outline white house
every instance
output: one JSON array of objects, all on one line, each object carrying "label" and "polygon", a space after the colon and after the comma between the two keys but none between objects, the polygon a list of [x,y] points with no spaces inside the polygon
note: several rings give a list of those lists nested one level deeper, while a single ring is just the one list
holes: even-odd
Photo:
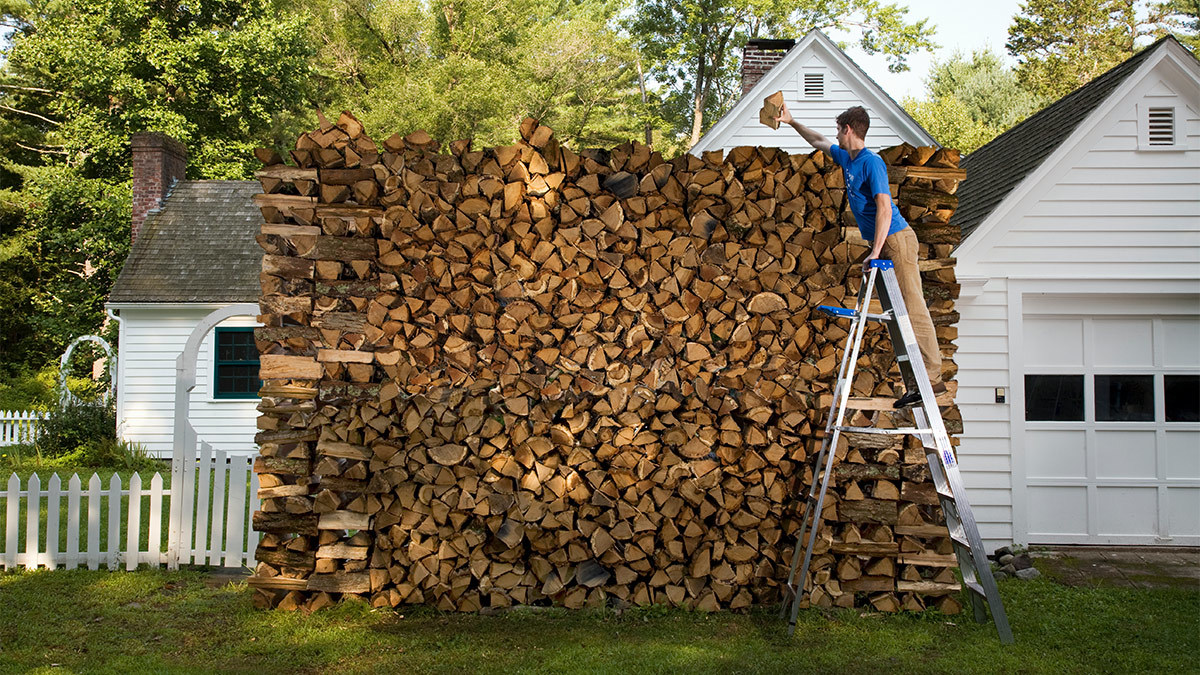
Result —
[{"label": "white house", "polygon": [[734,107],[712,126],[690,151],[697,155],[704,151],[746,146],[778,147],[791,153],[807,154],[813,150],[797,133],[787,128],[774,130],[758,122],[758,112],[765,97],[780,90],[794,118],[832,139],[836,137],[835,117],[849,107],[861,104],[870,114],[871,126],[866,139],[868,147],[875,150],[905,143],[918,146],[936,145],[934,139],[892,98],[822,32],[813,29],[800,40],[749,40],[743,53],[742,72],[742,96]]},{"label": "white house", "polygon": [[[130,253],[110,294],[107,307],[119,320],[119,356],[116,376],[118,429],[122,438],[144,444],[154,455],[169,455],[172,447],[176,360],[193,330],[213,310],[236,303],[258,303],[261,252],[255,240],[262,218],[252,196],[262,190],[256,181],[183,180],[187,152],[180,143],[161,134],[136,134],[133,139],[134,165],[133,192],[133,240]],[[192,391],[189,417],[199,440],[225,451],[250,453],[255,451],[258,357],[252,334],[254,315],[226,319],[204,338],[197,360],[197,385]]]},{"label": "white house", "polygon": [[956,219],[967,236],[956,252],[959,282],[958,399],[964,420],[960,463],[981,530],[988,543],[1155,544],[1200,545],[1200,63],[1173,38],[1165,38],[967,156]]}]

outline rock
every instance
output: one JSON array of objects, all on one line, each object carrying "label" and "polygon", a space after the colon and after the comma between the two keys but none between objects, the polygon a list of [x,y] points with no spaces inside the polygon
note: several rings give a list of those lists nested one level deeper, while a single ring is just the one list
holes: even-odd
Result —
[{"label": "rock", "polygon": [[1001,567],[1001,571],[1010,575],[1015,575],[1016,571],[1015,567],[1010,564],[1006,564]]},{"label": "rock", "polygon": [[995,550],[991,556],[994,560],[998,560],[1002,557],[1006,555],[1012,555],[1012,551],[1010,547],[1004,546]]},{"label": "rock", "polygon": [[998,562],[1002,565],[1006,565],[1012,563],[1015,557],[1014,555],[1008,554],[998,558]]},{"label": "rock", "polygon": [[1036,568],[1031,567],[1020,569],[1016,572],[1016,577],[1023,580],[1030,580],[1038,578],[1041,576],[1039,571]]},{"label": "rock", "polygon": [[994,578],[998,581],[998,580],[1011,577],[1011,575],[1003,571],[995,571],[993,574]]},{"label": "rock", "polygon": [[1026,555],[1020,555],[1018,556],[1014,556],[1010,563],[1015,569],[1019,570],[1032,568],[1033,566],[1031,559]]}]

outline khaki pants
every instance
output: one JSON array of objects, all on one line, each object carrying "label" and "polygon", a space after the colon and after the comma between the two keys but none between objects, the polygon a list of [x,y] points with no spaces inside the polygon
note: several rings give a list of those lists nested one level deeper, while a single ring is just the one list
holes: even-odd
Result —
[{"label": "khaki pants", "polygon": [[924,297],[918,265],[918,241],[911,227],[907,227],[903,230],[890,235],[886,238],[882,251],[883,257],[893,260],[897,279],[925,366],[932,384],[936,385],[941,382],[941,357],[935,330]]}]

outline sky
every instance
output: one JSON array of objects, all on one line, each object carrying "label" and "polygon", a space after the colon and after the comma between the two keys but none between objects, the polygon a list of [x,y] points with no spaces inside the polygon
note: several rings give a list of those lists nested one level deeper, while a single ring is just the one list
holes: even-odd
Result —
[{"label": "sky", "polygon": [[934,53],[920,52],[907,58],[911,70],[901,73],[889,73],[885,59],[882,55],[869,56],[856,47],[847,48],[847,54],[861,67],[889,94],[899,102],[905,97],[924,98],[924,80],[933,61],[947,59],[956,49],[968,54],[973,50],[990,47],[1010,65],[1016,64],[1004,49],[1008,28],[1014,15],[1018,13],[1022,3],[1018,0],[894,0],[897,4],[909,6],[908,21],[928,17],[937,29],[934,41],[941,46]]}]

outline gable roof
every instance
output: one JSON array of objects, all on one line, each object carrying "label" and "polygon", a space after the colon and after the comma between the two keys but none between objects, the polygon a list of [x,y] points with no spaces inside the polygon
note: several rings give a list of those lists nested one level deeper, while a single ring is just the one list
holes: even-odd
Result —
[{"label": "gable roof", "polygon": [[189,180],[178,183],[158,211],[150,212],[108,298],[109,303],[257,302],[261,292],[258,278],[262,254],[255,237],[259,230],[262,216],[252,197],[262,190],[257,181]]},{"label": "gable roof", "polygon": [[1177,42],[1173,37],[1167,36],[1030,117],[963,158],[960,166],[968,173],[958,191],[959,205],[954,219],[962,228],[964,240],[979,227],[1008,194],[1049,157],[1074,131],[1095,110],[1153,54],[1167,42]]},{"label": "gable roof", "polygon": [[757,123],[757,111],[763,98],[773,92],[784,88],[783,83],[791,75],[806,53],[816,51],[827,57],[828,65],[840,67],[841,73],[857,86],[857,93],[864,97],[864,103],[875,110],[876,115],[887,115],[895,131],[908,133],[919,145],[938,145],[929,133],[912,117],[852,59],[820,30],[815,29],[810,31],[791,48],[784,57],[761,78],[752,89],[742,95],[738,102],[707,131],[689,152],[696,153],[722,146],[726,137],[737,130],[739,120],[752,119]]}]

